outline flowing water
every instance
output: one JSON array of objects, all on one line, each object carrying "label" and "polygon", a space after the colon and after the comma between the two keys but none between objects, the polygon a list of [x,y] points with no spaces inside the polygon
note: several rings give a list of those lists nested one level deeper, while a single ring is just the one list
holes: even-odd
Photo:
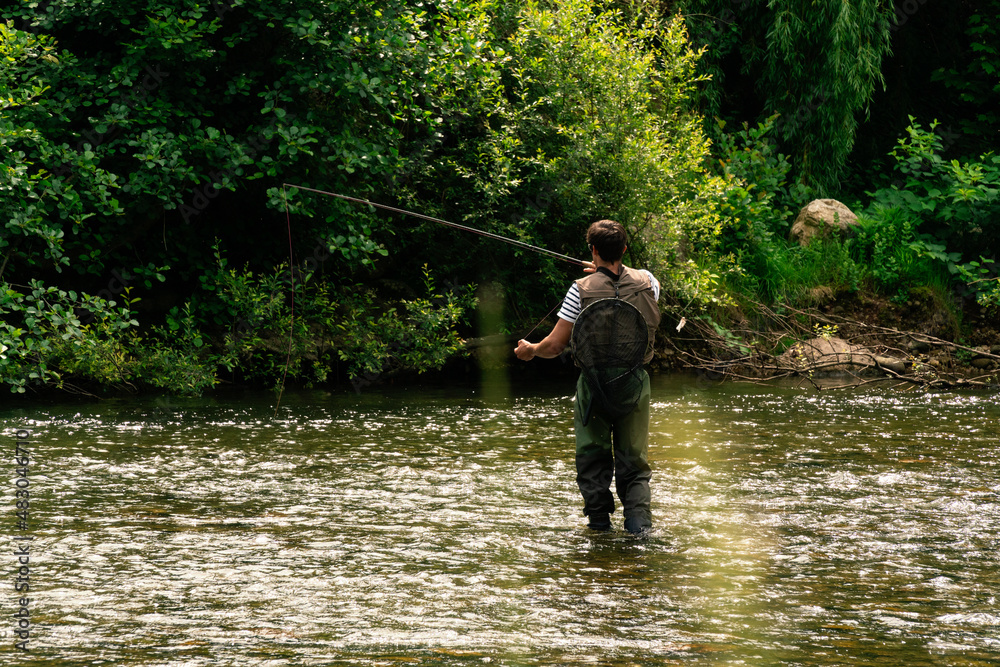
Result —
[{"label": "flowing water", "polygon": [[[2,510],[5,539],[1,665],[109,665],[978,665],[1000,665],[1000,454],[996,395],[873,389],[835,392],[729,384],[712,386],[688,377],[654,377],[651,439],[655,531],[639,539],[620,530],[597,534],[586,529],[574,480],[571,386],[452,388],[367,389],[363,394],[287,393],[275,417],[272,395],[233,395],[211,399],[125,401],[0,409],[6,476]],[[17,649],[16,545],[30,544],[29,655]],[[14,491],[21,476],[30,481],[29,522],[17,524]],[[13,456],[17,428],[29,431],[30,467],[18,472]]]}]

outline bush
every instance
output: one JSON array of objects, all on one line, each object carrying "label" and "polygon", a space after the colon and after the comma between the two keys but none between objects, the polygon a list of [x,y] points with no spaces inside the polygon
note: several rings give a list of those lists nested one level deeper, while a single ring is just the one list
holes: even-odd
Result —
[{"label": "bush", "polygon": [[1000,307],[1000,279],[992,267],[1000,246],[1000,156],[985,154],[975,161],[945,160],[941,155],[944,149],[941,138],[934,132],[937,121],[927,131],[912,118],[906,134],[891,153],[897,178],[894,182],[869,194],[871,202],[865,213],[864,236],[859,242],[869,254],[876,283],[886,289],[903,290],[907,284],[933,279],[945,269],[961,290],[972,295],[986,308]]},{"label": "bush", "polygon": [[391,305],[364,288],[341,289],[334,301],[329,286],[307,274],[281,267],[266,276],[231,269],[217,249],[217,266],[203,277],[202,289],[193,300],[167,314],[165,323],[140,334],[128,287],[121,303],[33,283],[20,289],[5,283],[0,298],[0,376],[15,394],[31,388],[51,387],[76,391],[157,389],[176,394],[198,395],[218,384],[223,373],[246,380],[280,382],[285,376],[304,383],[324,382],[334,365],[345,364],[348,378],[366,380],[400,371],[422,372],[441,367],[447,359],[462,352],[464,343],[457,331],[467,310],[475,305],[471,285],[445,292],[436,288],[429,270],[424,271],[425,296]]},{"label": "bush", "polygon": [[175,309],[168,318],[166,330],[158,330],[158,334],[179,333],[194,346],[185,352],[194,355],[200,347],[204,361],[239,378],[279,382],[284,376],[308,384],[326,381],[333,367],[344,363],[349,380],[365,377],[367,381],[399,371],[423,372],[441,367],[448,358],[461,352],[464,344],[457,332],[467,309],[474,305],[471,285],[445,293],[436,289],[431,273],[425,266],[423,285],[426,297],[394,303],[361,286],[341,286],[335,291],[312,273],[280,267],[268,275],[260,276],[247,269],[232,269],[217,248],[215,269],[202,277],[203,290],[182,310]]},{"label": "bush", "polygon": [[718,170],[728,185],[718,205],[722,216],[729,221],[721,238],[720,251],[729,257],[726,285],[731,288],[768,303],[784,300],[795,300],[803,287],[809,287],[812,279],[802,272],[813,254],[788,245],[787,239],[793,214],[810,198],[810,192],[801,184],[788,184],[788,177],[791,167],[787,157],[778,152],[770,137],[775,117],[753,128],[746,124],[736,133],[724,133],[725,123],[719,122],[720,141],[714,149]]},{"label": "bush", "polygon": [[911,287],[940,282],[943,275],[947,283],[945,267],[934,253],[943,252],[943,247],[918,237],[914,219],[909,213],[898,208],[875,209],[868,214],[860,214],[855,235],[850,244],[854,255],[858,261],[866,267],[874,288],[893,297],[896,301],[905,301]]},{"label": "bush", "polygon": [[361,290],[342,302],[343,316],[338,324],[337,345],[339,358],[348,364],[348,374],[352,381],[362,380],[368,382],[383,375],[403,370],[421,372],[441,368],[447,360],[463,351],[464,343],[455,329],[463,320],[465,310],[475,305],[471,286],[456,292],[442,293],[436,289],[430,271],[424,266],[424,286],[427,297],[402,302],[402,313],[398,307],[379,308],[371,291]]},{"label": "bush", "polygon": [[789,183],[788,177],[791,167],[788,157],[778,151],[770,136],[777,117],[774,116],[752,128],[744,122],[741,130],[727,134],[724,121],[717,121],[719,128],[719,141],[712,151],[718,162],[718,170],[727,182],[726,199],[721,203],[723,215],[732,220],[728,231],[732,235],[731,242],[738,247],[748,242],[753,243],[758,235],[771,235],[787,239],[793,215],[812,198],[813,193],[800,183]]},{"label": "bush", "polygon": [[[128,303],[122,305],[96,297],[43,285],[40,281],[34,281],[23,287],[0,282],[0,375],[13,393],[24,393],[28,387],[48,385],[63,387],[67,375],[104,384],[114,385],[126,383],[130,376],[126,340],[138,322],[133,319]],[[128,302],[128,289],[124,298]]]},{"label": "bush", "polygon": [[[702,250],[716,246],[722,223],[716,204],[725,184],[707,169],[708,144],[695,108],[697,55],[688,44],[682,18],[661,21],[639,11],[638,6],[619,6],[585,0],[505,4],[506,20],[498,16],[491,26],[496,79],[484,80],[471,118],[457,115],[445,120],[451,141],[437,149],[439,159],[427,162],[409,179],[413,193],[426,193],[425,202],[442,201],[439,217],[460,220],[495,233],[576,256],[587,256],[582,234],[593,220],[612,217],[624,225],[630,237],[627,264],[648,266],[667,284],[687,281],[686,273],[675,269],[682,243]],[[481,256],[433,239],[440,261],[479,279],[504,283],[512,302],[508,311],[525,320],[565,293],[567,276],[548,259],[494,245],[484,248],[498,268],[484,276]]]}]

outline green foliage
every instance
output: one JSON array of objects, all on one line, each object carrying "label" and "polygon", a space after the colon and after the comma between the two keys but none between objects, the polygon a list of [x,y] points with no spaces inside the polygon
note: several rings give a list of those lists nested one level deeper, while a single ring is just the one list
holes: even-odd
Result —
[{"label": "green foliage", "polygon": [[862,289],[867,279],[867,267],[856,258],[850,242],[844,243],[834,239],[817,239],[805,247],[771,236],[736,252],[737,270],[731,270],[726,275],[725,287],[734,293],[736,301],[772,305],[785,304],[807,306],[814,302],[813,290],[820,289],[831,297],[844,293],[851,293]]},{"label": "green foliage", "polygon": [[[789,183],[790,162],[770,139],[776,116],[753,128],[745,124],[740,131],[722,134],[714,152],[718,156],[717,167],[729,184],[719,209],[729,222],[722,237],[721,256],[718,267],[727,289],[733,290],[738,301],[742,296],[768,303],[803,301],[811,288],[822,286],[838,291],[853,291],[859,288],[859,268],[838,243],[817,243],[804,249],[787,241],[793,214],[811,198],[811,192],[800,183]],[[719,121],[720,129],[724,129],[724,123]]]},{"label": "green foliage", "polygon": [[[538,110],[530,121],[537,133],[545,123],[545,141],[529,146],[525,158],[533,157],[560,187],[556,202],[568,209],[588,211],[591,219],[602,209],[615,211],[615,217],[632,232],[635,247],[652,217],[668,213],[692,225],[715,226],[708,213],[698,209],[698,185],[707,179],[702,169],[707,146],[700,128],[700,119],[692,111],[697,55],[688,49],[682,21],[644,25],[617,12],[600,13],[589,1],[574,0],[561,3],[552,8],[528,2],[522,11],[522,24],[511,45],[519,80],[511,92],[513,106]],[[689,208],[689,215],[676,209]]]},{"label": "green foliage", "polygon": [[[990,154],[975,162],[946,161],[941,156],[941,138],[914,123],[892,153],[899,177],[895,183],[871,193],[872,202],[860,215],[852,237],[842,242],[834,240],[815,242],[804,248],[785,242],[788,210],[775,210],[776,197],[766,191],[781,191],[781,161],[769,162],[767,150],[746,131],[723,143],[723,167],[732,183],[725,209],[738,223],[730,227],[724,248],[730,252],[729,269],[720,271],[727,287],[739,301],[743,295],[768,303],[807,303],[814,288],[829,290],[831,295],[870,287],[901,303],[908,300],[913,290],[925,286],[943,286],[953,281],[988,310],[996,310],[1000,283],[992,260],[978,254],[968,262],[962,258],[974,248],[991,250],[996,244],[988,230],[994,229],[999,184],[996,163]],[[761,192],[742,184],[756,181],[772,185]]]},{"label": "green foliage", "polygon": [[135,337],[131,342],[132,366],[135,381],[143,385],[164,390],[173,394],[196,396],[218,384],[217,367],[225,363],[225,358],[221,355],[209,353],[206,337],[199,328],[188,304],[179,318],[168,316],[168,327],[154,327],[151,335],[144,338]]},{"label": "green foliage", "polygon": [[47,385],[63,386],[65,376],[74,376],[110,385],[119,385],[128,379],[129,373],[125,367],[127,354],[124,342],[138,322],[132,318],[127,288],[124,296],[127,303],[121,305],[96,297],[43,285],[38,281],[22,287],[0,282],[0,375],[13,393],[24,393],[28,387]]},{"label": "green foliage", "polygon": [[685,311],[691,308],[699,310],[709,308],[732,305],[734,301],[724,288],[724,281],[721,275],[743,275],[742,269],[733,266],[729,258],[724,258],[722,262],[715,262],[710,258],[702,257],[699,262],[692,259],[676,263],[667,275],[668,281],[661,281],[661,286],[666,283],[680,302],[684,304]]},{"label": "green foliage", "polygon": [[934,72],[931,80],[942,82],[953,102],[958,101],[964,108],[957,119],[958,128],[975,144],[992,147],[996,143],[987,137],[994,137],[1000,125],[1000,67],[998,59],[1000,55],[1000,26],[997,21],[1000,10],[1000,0],[988,0],[971,4],[971,12],[964,27],[966,39],[963,44],[965,51],[960,58]]},{"label": "green foliage", "polygon": [[894,183],[870,193],[872,200],[867,216],[874,221],[866,225],[865,241],[871,248],[872,272],[883,286],[899,283],[901,287],[927,274],[929,263],[936,270],[946,269],[986,307],[996,307],[996,273],[990,267],[1000,248],[998,241],[1000,209],[1000,157],[989,153],[971,161],[947,160],[940,156],[944,149],[940,136],[934,131],[938,124],[933,122],[927,131],[911,118],[911,126],[891,154],[898,177]]},{"label": "green foliage", "polygon": [[[440,211],[441,217],[458,218],[492,232],[575,255],[586,252],[582,237],[587,225],[599,218],[613,218],[625,225],[630,237],[628,262],[651,266],[667,279],[682,239],[703,249],[716,245],[722,224],[715,206],[724,189],[724,181],[705,170],[708,145],[694,106],[697,55],[688,46],[682,20],[661,21],[640,12],[629,14],[584,0],[567,0],[557,3],[529,2],[510,6],[490,25],[494,40],[491,51],[499,70],[478,90],[478,102],[469,105],[480,121],[471,126],[461,117],[445,122],[463,128],[454,147],[442,148],[446,157],[414,173],[410,184],[416,191],[443,192],[448,205]],[[483,249],[501,268],[490,277],[506,285],[516,313],[539,308],[539,281],[545,281],[549,300],[564,294],[567,277],[547,260],[493,245]],[[461,268],[470,256],[455,257],[443,248],[445,262]],[[467,269],[481,272],[481,261]]]},{"label": "green foliage", "polygon": [[824,324],[816,323],[813,328],[817,338],[830,339],[836,337],[838,334],[838,326],[834,324]]},{"label": "green foliage", "polygon": [[938,262],[944,247],[929,243],[917,235],[913,219],[907,212],[897,208],[876,209],[870,215],[859,215],[857,231],[851,245],[854,254],[863,265],[869,267],[869,274],[876,288],[900,301],[906,301],[910,288],[933,281],[944,270],[944,266]]},{"label": "green foliage", "polygon": [[464,350],[464,343],[454,328],[462,322],[465,311],[476,304],[471,286],[457,292],[442,293],[436,289],[430,271],[424,266],[424,286],[427,297],[403,301],[403,312],[393,306],[387,309],[379,308],[375,297],[370,291],[360,290],[342,304],[342,316],[338,322],[338,354],[340,359],[348,364],[348,374],[353,379],[366,379],[402,370],[421,372],[442,367],[446,361]]},{"label": "green foliage", "polygon": [[[719,209],[729,222],[723,238],[721,250],[735,256],[740,270],[761,277],[768,275],[767,264],[779,261],[774,254],[782,251],[783,239],[787,238],[793,213],[808,201],[809,193],[801,184],[788,184],[787,177],[791,167],[786,155],[778,152],[775,144],[769,138],[775,117],[753,128],[744,125],[740,132],[723,134],[715,150],[720,170],[728,185]],[[773,297],[774,288],[764,290]],[[719,121],[720,130],[725,124]]]},{"label": "green foliage", "polygon": [[987,312],[994,315],[1000,313],[1000,277],[997,270],[996,261],[982,257],[978,260],[973,260],[960,264],[956,264],[953,259],[949,257],[948,267],[951,272],[957,275],[974,296],[978,304]]},{"label": "green foliage", "polygon": [[174,336],[185,342],[177,350],[190,358],[199,357],[203,366],[247,379],[276,380],[287,374],[289,381],[323,382],[334,367],[343,362],[348,378],[379,376],[400,371],[422,372],[441,367],[448,358],[461,354],[464,344],[457,331],[468,308],[474,306],[471,286],[445,293],[436,289],[430,272],[425,268],[423,276],[426,296],[392,305],[361,286],[333,290],[312,273],[280,267],[268,275],[258,275],[247,268],[231,269],[217,246],[215,269],[202,277],[203,288],[192,302],[168,315],[166,328],[156,330],[160,337]]},{"label": "green foliage", "polygon": [[0,277],[13,259],[15,267],[34,268],[48,263],[59,269],[70,264],[64,248],[66,234],[77,230],[94,215],[116,216],[122,208],[112,194],[119,187],[117,177],[99,166],[97,157],[87,144],[72,148],[46,132],[46,124],[62,112],[61,103],[51,91],[51,82],[62,70],[72,67],[76,61],[70,54],[58,54],[53,38],[43,35],[36,36],[13,29],[11,25],[0,22],[0,59],[5,63],[0,73],[0,211],[4,226],[0,231],[0,250],[3,254]]},{"label": "green foliage", "polygon": [[962,254],[984,250],[993,254],[1000,249],[997,241],[1000,224],[997,219],[1000,212],[1000,157],[989,153],[971,161],[947,160],[942,157],[943,148],[940,136],[935,133],[936,121],[926,130],[912,118],[906,136],[900,140],[891,155],[898,178],[894,183],[869,194],[875,206],[900,209],[908,212],[918,220],[923,232],[940,239]]},{"label": "green foliage", "polygon": [[[571,270],[531,253],[281,184],[291,183],[398,205],[576,256],[584,256],[583,229],[596,218],[618,218],[630,232],[628,263],[651,267],[675,298],[707,313],[720,312],[750,294],[769,303],[805,299],[814,287],[846,292],[869,285],[893,295],[948,274],[988,309],[998,305],[997,255],[1000,161],[992,155],[946,161],[942,139],[914,123],[893,154],[898,181],[874,192],[858,238],[800,248],[785,241],[792,213],[810,198],[837,185],[888,51],[890,3],[884,0],[733,2],[722,0],[610,3],[587,0],[453,0],[332,3],[322,0],[197,3],[186,0],[68,0],[57,3],[6,3],[0,13],[0,277],[18,276],[2,301],[3,376],[15,390],[64,383],[199,393],[226,379],[273,383],[287,372],[294,382],[322,382],[332,373],[356,379],[437,367],[461,348],[462,316],[474,301],[466,288],[412,285],[426,262],[455,286],[478,281],[503,284],[508,329],[537,316],[563,295]],[[996,29],[987,19],[991,0],[969,22],[969,52],[941,75],[966,105],[985,98],[968,129],[994,126]],[[692,47],[678,6],[694,27],[714,13],[708,52]],[[101,286],[135,265],[119,305]],[[131,306],[140,289],[151,309],[140,327]],[[700,109],[730,120],[704,128]],[[373,285],[404,285],[392,294]]]},{"label": "green foliage", "polygon": [[189,312],[178,331],[154,330],[153,336],[140,336],[137,332],[138,323],[131,308],[138,299],[129,298],[130,288],[125,288],[123,304],[92,296],[45,286],[34,280],[31,285],[19,290],[6,283],[0,304],[0,373],[12,392],[23,393],[29,388],[55,387],[83,393],[89,387],[136,390],[137,385],[162,388],[174,393],[197,394],[216,384],[213,364],[206,362],[203,341]]},{"label": "green foliage", "polygon": [[[726,200],[723,206],[723,214],[732,220],[731,228],[739,235],[740,230],[762,224],[770,233],[787,237],[793,213],[810,200],[809,191],[800,184],[789,184],[788,175],[792,167],[787,156],[779,152],[771,136],[777,116],[774,116],[752,128],[745,124],[735,133],[722,132],[713,153],[718,157],[719,169],[727,181]],[[719,129],[724,130],[726,122],[718,120]]]},{"label": "green foliage", "polygon": [[[893,4],[885,0],[821,0],[805,3],[794,0],[772,0],[766,3],[733,2],[729,0],[687,0],[676,3],[696,26],[696,44],[710,46],[704,72],[717,78],[704,87],[711,115],[723,114],[724,107],[745,104],[743,99],[727,99],[727,95],[759,95],[760,107],[755,122],[778,114],[773,133],[794,167],[793,179],[826,194],[837,189],[855,140],[859,113],[866,113],[876,87],[883,85],[882,63],[890,51],[890,25]],[[740,90],[724,76],[726,59],[742,63],[740,78],[753,82],[755,90]]]},{"label": "green foliage", "polygon": [[[391,220],[360,207],[315,196],[289,197],[294,243],[306,245],[300,299],[293,318],[289,280],[259,269],[276,265],[289,251],[266,208],[285,209],[281,179],[351,194],[372,193],[428,155],[443,138],[438,131],[448,114],[462,116],[468,88],[477,88],[494,65],[483,54],[481,35],[490,3],[444,2],[434,6],[404,2],[330,3],[318,0],[194,3],[182,0],[8,3],[0,12],[7,21],[0,30],[0,157],[1,275],[12,273],[27,280],[56,268],[66,283],[99,288],[105,276],[141,258],[148,271],[134,274],[144,283],[156,278],[160,266],[176,267],[162,291],[187,305],[163,314],[164,324],[126,336],[98,338],[105,348],[59,347],[60,372],[95,383],[121,382],[196,394],[216,384],[218,369],[272,381],[283,372],[291,336],[291,377],[320,378],[327,370],[319,326],[331,327],[336,281],[352,285],[388,256]],[[243,271],[215,270],[209,247],[220,237],[247,266]],[[332,255],[338,270],[323,282],[310,277]],[[7,360],[18,358],[29,343],[8,344]],[[114,350],[119,376],[98,361]],[[57,382],[47,366],[35,380]]]},{"label": "green foliage", "polygon": [[446,360],[462,353],[464,344],[456,329],[475,302],[471,286],[445,292],[436,288],[429,270],[424,270],[425,297],[401,301],[402,309],[386,304],[366,289],[340,290],[336,302],[328,285],[314,280],[313,275],[280,267],[270,275],[258,276],[247,270],[233,270],[216,248],[217,267],[206,276],[199,297],[167,314],[165,324],[140,335],[132,307],[135,303],[126,287],[123,304],[35,283],[21,289],[5,284],[0,300],[0,373],[13,392],[24,393],[27,388],[48,386],[84,391],[86,386],[128,389],[155,388],[178,394],[197,395],[217,385],[223,372],[249,379],[278,381],[287,367],[289,381],[322,382],[337,363],[346,363],[348,377],[381,375],[401,371],[421,372],[442,367]]},{"label": "green foliage", "polygon": [[[39,34],[3,29],[0,40],[9,67],[0,78],[0,99],[6,100],[0,130],[7,193],[0,203],[9,234],[2,239],[14,271],[31,270],[42,258],[83,274],[101,275],[140,256],[151,262],[176,266],[181,280],[195,277],[212,238],[245,231],[245,199],[283,209],[285,204],[275,183],[288,174],[297,182],[339,192],[372,192],[405,166],[414,145],[419,153],[438,141],[445,108],[460,114],[462,92],[485,66],[477,36],[466,30],[485,13],[486,3],[445,3],[427,8],[406,2],[337,4],[313,0],[193,4],[184,0],[145,0],[136,3],[96,0],[84,3],[21,3],[2,9],[2,16]],[[299,237],[309,244],[318,237],[346,256],[348,270],[365,269],[386,252],[377,237],[384,232],[385,219],[352,205],[331,206],[328,199],[301,197],[292,202]],[[281,260],[282,247],[254,230],[241,252],[245,258],[267,267]],[[59,34],[61,53],[48,33]]]},{"label": "green foliage", "polygon": [[773,13],[773,21],[767,32],[766,51],[755,54],[762,66],[761,85],[771,113],[780,113],[782,119],[778,133],[785,145],[792,147],[799,162],[799,175],[806,183],[815,184],[819,190],[829,192],[838,185],[856,134],[858,112],[866,110],[877,85],[885,85],[881,69],[883,58],[890,53],[889,31],[892,3],[885,0],[823,0],[805,5],[795,0],[772,0],[767,6]]}]

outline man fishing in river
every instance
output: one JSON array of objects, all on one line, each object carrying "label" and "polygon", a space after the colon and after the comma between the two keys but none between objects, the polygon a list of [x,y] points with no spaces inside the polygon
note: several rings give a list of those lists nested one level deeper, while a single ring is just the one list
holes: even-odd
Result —
[{"label": "man fishing in river", "polygon": [[585,270],[589,275],[572,283],[564,299],[554,328],[540,343],[519,340],[514,354],[526,362],[535,357],[550,358],[560,355],[572,339],[576,364],[581,368],[574,409],[577,483],[584,500],[584,513],[592,530],[610,530],[615,504],[610,488],[612,477],[623,509],[625,530],[638,535],[652,527],[649,482],[652,475],[648,460],[648,440],[650,409],[649,377],[642,365],[652,360],[654,332],[659,323],[659,284],[651,272],[629,268],[622,264],[627,239],[623,225],[607,219],[593,223],[586,234],[593,262]]}]

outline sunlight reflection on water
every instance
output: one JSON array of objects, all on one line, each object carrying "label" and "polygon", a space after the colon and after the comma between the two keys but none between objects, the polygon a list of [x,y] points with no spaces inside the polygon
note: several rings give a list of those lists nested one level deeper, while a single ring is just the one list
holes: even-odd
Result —
[{"label": "sunlight reflection on water", "polygon": [[574,482],[571,399],[561,387],[531,395],[485,400],[454,390],[402,390],[366,395],[292,394],[276,419],[268,396],[175,401],[168,413],[137,401],[46,409],[0,418],[7,432],[20,425],[31,430],[35,451],[32,516],[37,578],[33,583],[34,659],[40,664],[462,664],[660,664],[839,665],[847,663],[984,665],[1000,661],[996,596],[1000,589],[997,425],[1000,411],[990,395],[826,392],[733,385],[697,387],[688,378],[655,378],[651,430],[655,532],[645,539],[586,531]]}]

